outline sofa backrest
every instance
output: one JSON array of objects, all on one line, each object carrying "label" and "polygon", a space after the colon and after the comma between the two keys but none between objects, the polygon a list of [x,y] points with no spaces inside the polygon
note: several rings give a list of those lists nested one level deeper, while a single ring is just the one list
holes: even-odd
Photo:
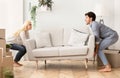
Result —
[{"label": "sofa backrest", "polygon": [[92,32],[88,26],[82,26],[78,28],[62,28],[58,27],[48,28],[40,28],[39,31],[37,29],[37,32],[45,32],[49,32],[51,37],[51,42],[53,46],[57,46],[68,45],[68,41],[70,37],[72,29],[76,29],[82,32],[89,33],[87,34],[92,34]]},{"label": "sofa backrest", "polygon": [[44,28],[38,29],[40,30],[36,32],[49,32],[50,33],[51,41],[52,45],[55,46],[62,46],[63,40],[63,28],[57,27],[58,28],[54,27],[52,28]]},{"label": "sofa backrest", "polygon": [[92,34],[92,33],[88,26],[82,26],[78,28],[64,28],[64,34],[62,35],[64,35],[63,39],[63,43],[64,45],[68,45],[68,41],[70,37],[72,29],[76,29],[80,31],[85,33]]}]

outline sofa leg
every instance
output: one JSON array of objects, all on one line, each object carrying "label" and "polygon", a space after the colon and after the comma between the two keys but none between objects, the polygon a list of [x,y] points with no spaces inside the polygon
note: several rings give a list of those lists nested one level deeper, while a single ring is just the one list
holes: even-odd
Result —
[{"label": "sofa leg", "polygon": [[85,65],[86,71],[88,68],[88,64],[87,66],[88,60],[86,57],[85,61]]},{"label": "sofa leg", "polygon": [[44,63],[45,61],[45,66],[47,62],[45,59]]},{"label": "sofa leg", "polygon": [[94,55],[93,64],[95,64],[96,58],[95,60],[95,56]]},{"label": "sofa leg", "polygon": [[36,60],[36,68],[38,71],[38,60]]}]

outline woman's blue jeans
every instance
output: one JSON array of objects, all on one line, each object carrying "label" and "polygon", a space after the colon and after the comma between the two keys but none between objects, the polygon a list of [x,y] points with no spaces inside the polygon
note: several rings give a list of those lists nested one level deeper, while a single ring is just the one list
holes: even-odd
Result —
[{"label": "woman's blue jeans", "polygon": [[25,55],[26,51],[26,49],[24,45],[14,44],[9,44],[12,46],[11,49],[16,50],[18,50],[18,52],[15,57],[14,60],[16,62],[20,61],[21,58]]}]

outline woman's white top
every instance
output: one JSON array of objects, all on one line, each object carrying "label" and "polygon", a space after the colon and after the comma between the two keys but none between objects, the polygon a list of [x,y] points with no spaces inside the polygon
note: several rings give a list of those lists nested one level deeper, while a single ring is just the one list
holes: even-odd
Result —
[{"label": "woman's white top", "polygon": [[25,40],[28,39],[29,39],[29,32],[27,31],[23,31],[17,36],[12,36],[7,39],[7,44],[15,44],[13,43],[23,45],[25,44]]}]

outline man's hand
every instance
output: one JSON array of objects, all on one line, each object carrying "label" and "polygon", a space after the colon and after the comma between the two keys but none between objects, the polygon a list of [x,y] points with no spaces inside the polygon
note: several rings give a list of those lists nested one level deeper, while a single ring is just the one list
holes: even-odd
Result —
[{"label": "man's hand", "polygon": [[99,44],[95,44],[95,50],[94,55],[96,56],[97,53],[98,55]]}]

